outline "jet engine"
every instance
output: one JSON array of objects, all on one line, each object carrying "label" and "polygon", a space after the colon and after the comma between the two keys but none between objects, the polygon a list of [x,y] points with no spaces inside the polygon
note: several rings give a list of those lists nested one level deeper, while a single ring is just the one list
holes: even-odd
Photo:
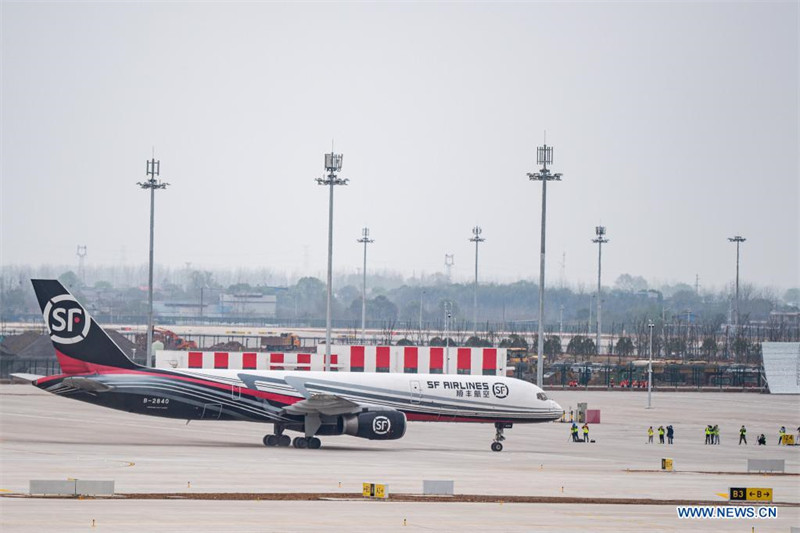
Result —
[{"label": "jet engine", "polygon": [[385,410],[386,411],[372,411],[364,412],[353,415],[346,415],[342,418],[343,424],[343,433],[350,435],[372,440],[394,440],[403,437],[406,429],[406,417],[402,412]]}]

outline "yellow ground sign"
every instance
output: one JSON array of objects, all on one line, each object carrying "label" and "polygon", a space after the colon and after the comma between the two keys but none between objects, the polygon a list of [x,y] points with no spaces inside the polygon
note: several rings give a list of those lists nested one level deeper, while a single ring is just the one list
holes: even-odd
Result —
[{"label": "yellow ground sign", "polygon": [[737,488],[731,487],[729,499],[732,501],[765,501],[769,502],[773,501],[773,488]]},{"label": "yellow ground sign", "polygon": [[672,471],[673,469],[673,460],[670,458],[662,458],[661,463],[661,469],[667,471]]},{"label": "yellow ground sign", "polygon": [[783,436],[783,440],[782,444],[787,445],[794,445],[795,443],[795,436],[792,434],[787,434]]},{"label": "yellow ground sign", "polygon": [[388,487],[386,484],[362,483],[362,493],[363,497],[384,499],[388,498]]}]

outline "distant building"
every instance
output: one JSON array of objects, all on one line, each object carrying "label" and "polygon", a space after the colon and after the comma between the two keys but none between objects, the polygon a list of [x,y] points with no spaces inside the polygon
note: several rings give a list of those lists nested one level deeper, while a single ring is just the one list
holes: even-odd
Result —
[{"label": "distant building", "polygon": [[771,311],[769,317],[769,322],[771,325],[800,326],[800,311]]},{"label": "distant building", "polygon": [[241,294],[221,294],[219,301],[221,311],[224,316],[261,318],[273,318],[276,316],[277,304],[277,297],[274,295],[264,295],[257,293],[253,293],[247,294],[243,293]]},{"label": "distant building", "polygon": [[219,294],[218,300],[205,302],[201,306],[198,301],[187,302],[183,301],[164,301],[154,302],[154,312],[158,317],[180,318],[195,317],[214,318],[275,318],[277,314],[277,297],[273,295],[263,295],[259,293],[244,293],[226,294]]}]

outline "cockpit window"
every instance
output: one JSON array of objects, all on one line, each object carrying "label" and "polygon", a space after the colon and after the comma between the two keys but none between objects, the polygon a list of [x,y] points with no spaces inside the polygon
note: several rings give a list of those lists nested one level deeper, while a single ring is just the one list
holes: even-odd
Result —
[{"label": "cockpit window", "polygon": [[549,400],[544,392],[540,392],[538,393],[537,394],[537,399],[544,401]]}]

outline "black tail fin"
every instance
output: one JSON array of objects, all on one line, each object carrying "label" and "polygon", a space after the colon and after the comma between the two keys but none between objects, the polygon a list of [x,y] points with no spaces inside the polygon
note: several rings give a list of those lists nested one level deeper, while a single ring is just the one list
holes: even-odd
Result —
[{"label": "black tail fin", "polygon": [[64,373],[73,374],[108,371],[115,369],[137,369],[141,367],[130,360],[106,333],[89,315],[83,307],[58,280],[31,280],[58,358]]}]

